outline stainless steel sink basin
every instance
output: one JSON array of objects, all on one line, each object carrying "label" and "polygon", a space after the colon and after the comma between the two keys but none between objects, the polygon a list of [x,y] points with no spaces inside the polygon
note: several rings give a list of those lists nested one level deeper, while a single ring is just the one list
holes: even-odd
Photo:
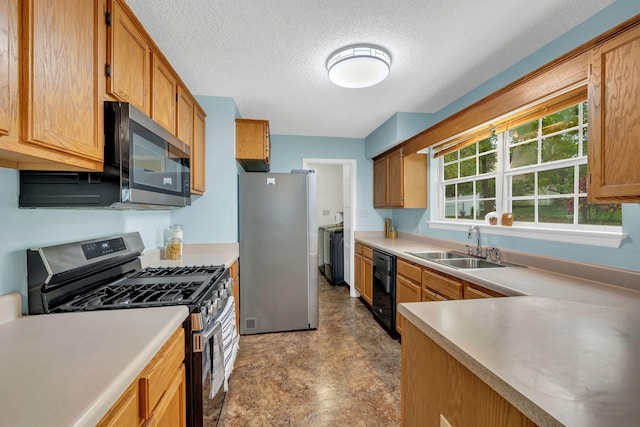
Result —
[{"label": "stainless steel sink basin", "polygon": [[419,253],[407,252],[411,255],[428,260],[435,260],[456,259],[463,259],[468,258],[471,256],[455,252],[445,251],[431,251],[429,252],[423,252]]},{"label": "stainless steel sink basin", "polygon": [[498,264],[491,262],[478,258],[460,258],[456,259],[441,259],[435,260],[436,262],[453,267],[463,269],[475,269],[494,268],[498,268],[505,267],[505,264]]}]

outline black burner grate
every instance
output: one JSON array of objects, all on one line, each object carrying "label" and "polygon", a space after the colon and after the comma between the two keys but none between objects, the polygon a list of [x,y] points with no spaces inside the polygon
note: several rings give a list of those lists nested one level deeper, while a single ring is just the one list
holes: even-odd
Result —
[{"label": "black burner grate", "polygon": [[211,274],[221,274],[224,270],[224,266],[177,266],[175,267],[148,267],[130,276],[130,278],[147,277],[161,277],[184,276]]}]

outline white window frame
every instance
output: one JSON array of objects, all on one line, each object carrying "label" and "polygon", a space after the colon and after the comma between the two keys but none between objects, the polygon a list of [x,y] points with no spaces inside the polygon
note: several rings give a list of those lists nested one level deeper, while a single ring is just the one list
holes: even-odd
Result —
[{"label": "white window frame", "polygon": [[[466,231],[473,225],[479,226],[483,233],[504,236],[569,243],[574,243],[604,247],[618,248],[627,235],[620,226],[607,226],[597,225],[518,222],[516,217],[513,226],[490,225],[482,219],[473,220],[445,219],[445,185],[442,181],[444,158],[433,158],[433,150],[430,149],[430,165],[437,188],[437,192],[432,192],[431,206],[437,206],[437,209],[431,209],[429,226],[433,228],[460,231]],[[507,132],[498,133],[498,160],[496,172],[491,174],[475,175],[474,180],[489,178],[495,174],[496,182],[496,211],[499,217],[505,212],[509,211],[511,198],[509,193],[511,177],[519,174],[580,165],[585,163],[586,157],[582,155],[582,143],[578,146],[579,156],[575,158],[566,159],[533,165],[520,167],[505,171],[505,161],[508,157],[510,148],[506,140]],[[447,185],[465,181],[466,177],[447,181]],[[574,188],[578,188],[579,174],[574,174]],[[521,197],[525,199],[538,199],[539,195]],[[582,118],[578,126],[578,131],[582,131]],[[538,149],[538,161],[542,154]],[[535,211],[537,216],[538,207],[536,202]],[[542,198],[554,198],[546,195]],[[581,192],[578,197],[585,195]],[[546,137],[554,135],[549,133]],[[557,133],[567,132],[562,130]],[[577,209],[576,203],[573,209]]]}]

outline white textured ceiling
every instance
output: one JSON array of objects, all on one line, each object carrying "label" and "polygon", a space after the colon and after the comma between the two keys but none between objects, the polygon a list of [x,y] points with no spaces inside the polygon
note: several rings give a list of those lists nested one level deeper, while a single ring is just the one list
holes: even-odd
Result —
[{"label": "white textured ceiling", "polygon": [[[615,1],[613,0],[253,0],[126,0],[131,8],[192,92],[196,94],[234,98],[243,118],[269,119],[272,134],[364,138],[396,112],[435,112],[522,59]],[[392,69],[389,77],[379,85],[364,89],[343,89],[329,82],[325,65],[328,56],[340,47],[361,42],[380,45],[391,52]]]}]

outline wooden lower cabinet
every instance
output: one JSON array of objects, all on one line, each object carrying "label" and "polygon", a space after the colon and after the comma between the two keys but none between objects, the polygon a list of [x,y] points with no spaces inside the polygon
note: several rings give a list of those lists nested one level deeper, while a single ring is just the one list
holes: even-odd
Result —
[{"label": "wooden lower cabinet", "polygon": [[112,407],[109,412],[105,415],[98,425],[102,427],[139,427],[140,423],[139,416],[138,380],[135,380]]},{"label": "wooden lower cabinet", "polygon": [[403,426],[437,427],[441,426],[441,417],[445,418],[451,426],[498,427],[525,427],[536,426],[533,422],[434,342],[410,322],[405,322],[403,330],[401,360],[401,414]]},{"label": "wooden lower cabinet", "polygon": [[373,249],[360,243],[356,243],[354,257],[354,288],[359,292],[366,303],[370,305],[372,304],[373,281]]},{"label": "wooden lower cabinet", "polygon": [[399,258],[398,257],[397,262],[396,289],[396,331],[401,334],[404,320],[404,317],[397,311],[397,305],[401,303],[412,302],[421,302],[421,281],[422,267]]},{"label": "wooden lower cabinet", "polygon": [[463,286],[460,280],[448,276],[426,268],[422,271],[422,283],[423,289],[447,299],[457,300],[458,299],[462,299],[463,295]]},{"label": "wooden lower cabinet", "polygon": [[363,293],[362,286],[362,273],[363,269],[362,264],[363,259],[362,255],[356,252],[354,256],[354,288],[361,294]]},{"label": "wooden lower cabinet", "polygon": [[98,424],[99,427],[114,426],[186,426],[186,382],[184,360],[184,330],[180,326],[149,363]]},{"label": "wooden lower cabinet", "polygon": [[240,289],[239,266],[239,261],[237,260],[230,266],[230,275],[234,282],[232,290],[235,301],[236,321],[236,330],[240,332]]},{"label": "wooden lower cabinet", "polygon": [[473,284],[464,282],[464,299],[479,299],[483,298],[504,297],[505,295],[478,285]]},{"label": "wooden lower cabinet", "polygon": [[362,290],[361,294],[364,300],[370,305],[372,304],[373,300],[373,249],[367,246],[363,246],[362,265]]}]

